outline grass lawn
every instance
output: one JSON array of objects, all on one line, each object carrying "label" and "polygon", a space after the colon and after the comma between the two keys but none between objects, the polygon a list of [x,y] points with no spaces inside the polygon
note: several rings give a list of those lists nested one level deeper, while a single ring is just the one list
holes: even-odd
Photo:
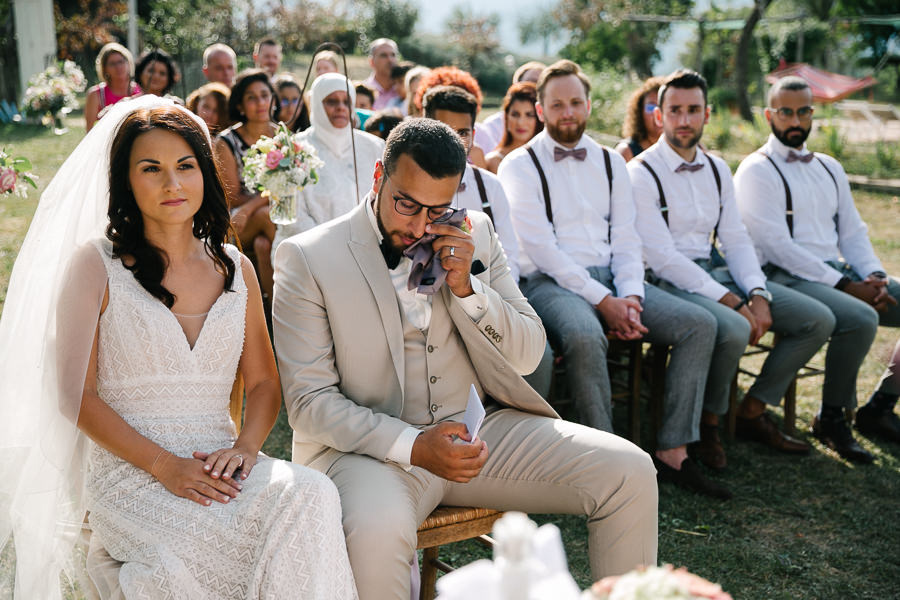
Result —
[{"label": "grass lawn", "polygon": [[[798,425],[801,437],[815,443],[812,455],[801,459],[781,455],[750,444],[725,441],[730,465],[721,480],[735,492],[736,498],[724,504],[665,486],[660,489],[659,524],[660,561],[684,566],[705,577],[718,582],[737,599],[828,599],[897,597],[896,585],[900,582],[900,511],[896,505],[900,492],[900,447],[859,438],[865,447],[877,455],[874,466],[856,467],[819,445],[805,431],[820,401],[821,377],[802,380],[798,387]],[[33,160],[41,191],[84,133],[79,117],[68,120],[72,132],[59,137],[38,126],[0,126],[0,146]],[[856,192],[857,206],[868,224],[875,249],[890,273],[900,274],[900,199],[889,194]],[[12,266],[40,194],[33,192],[27,200],[7,199],[0,200],[0,309],[3,301]],[[561,527],[572,572],[582,587],[589,585],[584,525],[580,518],[551,515],[534,515],[539,523],[552,522]],[[871,393],[900,332],[882,328],[860,373],[858,391],[862,402]],[[290,433],[283,412],[264,450],[272,456],[290,458]],[[441,556],[457,565],[487,555],[479,545],[466,542],[444,548]],[[624,410],[617,421],[625,429]]]}]

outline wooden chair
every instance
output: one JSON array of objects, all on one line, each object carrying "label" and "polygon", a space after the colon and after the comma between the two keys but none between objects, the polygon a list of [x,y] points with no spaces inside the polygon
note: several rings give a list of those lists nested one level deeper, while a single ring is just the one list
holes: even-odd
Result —
[{"label": "wooden chair", "polygon": [[489,547],[493,547],[494,541],[488,536],[496,520],[503,516],[503,512],[483,508],[438,506],[419,528],[417,548],[424,550],[421,572],[420,600],[431,600],[435,597],[437,573],[438,569],[446,574],[455,569],[437,557],[440,546],[473,538]]},{"label": "wooden chair", "polygon": [[[824,367],[808,363],[800,369],[789,385],[784,397],[784,407],[783,432],[788,435],[793,435],[795,431],[796,411],[796,392],[798,379],[816,376],[824,374]],[[758,377],[759,373],[740,366],[732,383],[729,401],[729,408],[727,416],[727,432],[730,439],[734,439],[735,435],[738,406],[737,395],[739,374],[743,374],[754,378]],[[768,344],[761,342],[753,346],[748,346],[741,359],[770,352],[778,342],[778,336],[774,335],[772,343]]]}]

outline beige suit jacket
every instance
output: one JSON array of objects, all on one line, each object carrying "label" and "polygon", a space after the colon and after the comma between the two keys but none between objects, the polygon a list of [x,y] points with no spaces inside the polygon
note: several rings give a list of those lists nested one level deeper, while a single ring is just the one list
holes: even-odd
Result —
[{"label": "beige suit jacket", "polygon": [[[373,228],[363,203],[346,215],[284,241],[276,251],[273,311],[275,344],[288,418],[294,432],[293,460],[324,471],[343,453],[367,454],[381,461],[408,424],[400,419],[404,401],[417,401],[404,397],[404,343],[399,304]],[[519,375],[533,371],[541,358],[545,344],[545,333],[540,320],[511,277],[502,248],[487,216],[471,211],[475,249],[474,258],[488,267],[476,276],[484,285],[488,302],[487,313],[475,323],[446,285],[434,296],[431,327],[440,326],[437,319],[451,319],[469,356],[460,356],[458,361],[470,361],[486,394],[503,404],[534,414],[557,418],[557,414]],[[459,400],[464,411],[466,394]],[[454,377],[452,370],[442,376]]]}]

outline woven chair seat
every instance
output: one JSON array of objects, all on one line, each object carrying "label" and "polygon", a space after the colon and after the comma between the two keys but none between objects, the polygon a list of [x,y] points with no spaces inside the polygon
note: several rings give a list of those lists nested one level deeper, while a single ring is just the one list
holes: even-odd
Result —
[{"label": "woven chair seat", "polygon": [[440,506],[434,510],[418,529],[418,548],[423,549],[472,538],[489,533],[495,521],[501,517],[503,512],[491,509],[470,507],[454,507]]}]

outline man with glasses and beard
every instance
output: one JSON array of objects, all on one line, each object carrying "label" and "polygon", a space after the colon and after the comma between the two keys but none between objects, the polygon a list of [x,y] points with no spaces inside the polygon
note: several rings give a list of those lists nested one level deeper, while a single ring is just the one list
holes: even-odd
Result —
[{"label": "man with glasses and beard", "polygon": [[[826,354],[822,406],[812,425],[812,434],[847,460],[870,464],[874,457],[854,440],[844,411],[856,409],[856,376],[880,325],[900,327],[900,283],[887,276],[869,241],[867,227],[856,210],[845,171],[834,157],[809,151],[805,143],[812,127],[813,99],[809,84],[799,77],[784,77],[769,90],[765,115],[773,132],[764,146],[743,160],[735,175],[736,198],[742,216],[770,280],[804,293],[828,307],[836,322]],[[875,423],[857,421],[858,428],[891,426],[891,420],[879,418],[890,415],[894,405],[882,406],[877,404],[861,408],[860,415],[870,416]]]},{"label": "man with glasses and beard", "polygon": [[726,499],[731,492],[705,477],[687,455],[686,444],[699,440],[699,423],[706,377],[715,338],[715,321],[708,311],[644,283],[641,241],[634,228],[635,210],[630,180],[622,156],[600,145],[584,133],[591,106],[589,97],[590,83],[577,64],[564,59],[544,69],[537,83],[537,113],[546,129],[502,160],[498,174],[510,202],[514,226],[520,241],[520,286],[544,324],[552,347],[564,358],[569,386],[582,424],[604,431],[613,432],[609,373],[605,365],[609,338],[649,341],[673,347],[666,375],[663,414],[654,457],[660,480],[670,481],[688,489]]},{"label": "man with glasses and beard", "polygon": [[770,328],[781,337],[743,401],[737,420],[739,436],[757,440],[785,453],[809,453],[809,445],[783,434],[765,411],[766,404],[777,406],[799,369],[814,355],[831,334],[835,321],[827,307],[803,294],[767,280],[738,211],[730,169],[725,161],[701,150],[699,144],[710,115],[706,79],[692,70],[677,70],[662,81],[653,115],[662,132],[661,138],[628,164],[637,210],[637,229],[643,241],[645,262],[651,271],[650,281],[671,294],[702,307],[717,319],[716,343],[707,381],[700,430],[701,440],[692,447],[699,461],[718,472],[726,467],[726,456],[718,434],[719,417],[727,412],[732,384],[748,342],[755,344]]},{"label": "man with glasses and beard", "polygon": [[[416,529],[438,504],[530,512],[586,515],[592,578],[626,572],[639,564],[657,563],[657,491],[651,461],[643,451],[621,438],[562,420],[520,376],[537,366],[545,346],[544,328],[512,279],[503,249],[487,215],[473,210],[467,217],[452,207],[466,164],[465,147],[457,134],[445,124],[431,119],[411,119],[399,125],[389,136],[368,197],[347,214],[282,242],[275,255],[276,282],[273,310],[275,340],[288,418],[294,430],[293,460],[324,472],[335,482],[340,494],[348,551],[360,598],[407,600],[410,596],[410,564],[416,552]],[[486,416],[477,436],[461,422],[474,392],[483,400]],[[428,255],[424,274],[417,268]]]}]

